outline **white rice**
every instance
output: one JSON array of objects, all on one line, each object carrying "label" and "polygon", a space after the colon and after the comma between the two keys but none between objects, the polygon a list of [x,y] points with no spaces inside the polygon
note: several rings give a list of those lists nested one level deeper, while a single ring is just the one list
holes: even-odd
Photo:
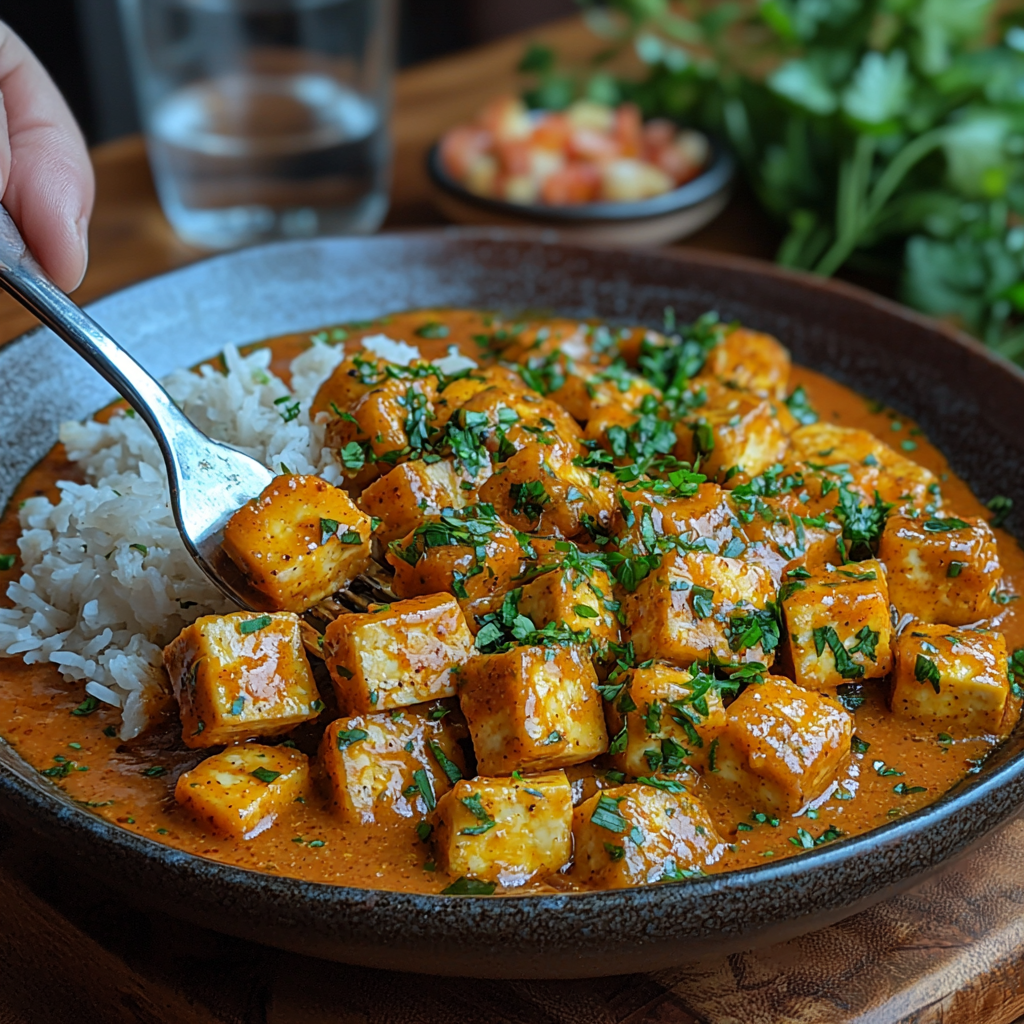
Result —
[{"label": "white rice", "polygon": [[[66,682],[86,681],[85,692],[122,710],[121,738],[130,739],[143,731],[170,698],[161,660],[162,647],[198,616],[232,609],[191,560],[179,538],[170,509],[163,461],[149,429],[134,415],[117,414],[108,422],[64,423],[59,434],[71,460],[80,466],[87,483],[59,482],[60,499],[56,506],[43,496],[29,499],[20,510],[22,534],[18,543],[25,573],[6,592],[15,607],[0,610],[0,656],[21,656],[29,663],[49,662],[57,666]],[[169,393],[201,430],[253,456],[277,472],[314,473],[335,484],[339,480],[338,468],[323,447],[323,426],[309,421],[308,408],[317,388],[343,358],[342,349],[317,343],[292,362],[292,395],[301,405],[297,416],[286,422],[287,404],[275,405],[274,400],[290,393],[281,380],[269,373],[270,352],[262,348],[244,359],[234,347],[224,352],[227,375],[207,365],[198,373],[178,371],[165,381]]]}]

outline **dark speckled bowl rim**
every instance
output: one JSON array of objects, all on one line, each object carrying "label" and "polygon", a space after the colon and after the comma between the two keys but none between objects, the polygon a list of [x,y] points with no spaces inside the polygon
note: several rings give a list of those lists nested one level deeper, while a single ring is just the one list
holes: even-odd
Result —
[{"label": "dark speckled bowl rim", "polygon": [[[234,934],[251,934],[273,944],[347,962],[445,974],[518,977],[596,976],[662,967],[709,953],[719,937],[732,949],[750,947],[768,930],[773,941],[832,922],[916,881],[958,856],[1003,822],[1024,802],[1024,750],[996,750],[992,763],[927,806],[870,831],[795,856],[728,873],[655,886],[598,892],[490,897],[450,897],[338,886],[261,873],[180,851],[121,828],[75,804],[65,793],[49,784],[0,739],[0,810],[36,833],[74,851],[86,867],[103,873],[113,863],[121,869],[113,881],[145,903]],[[541,233],[490,229],[449,229],[359,240],[343,239],[282,243],[261,248],[284,258],[306,246],[397,247],[465,247],[494,244],[572,254],[614,253],[624,259],[650,259],[763,278],[829,296],[939,337],[1008,380],[1017,395],[1024,399],[1024,373],[964,334],[851,285],[809,277],[746,258],[681,250],[639,253],[599,246],[555,245]],[[750,891],[752,926],[714,917],[715,897],[737,890]],[[701,905],[709,915],[680,929],[671,916],[682,905]],[[818,898],[840,879],[849,889],[841,898]],[[211,257],[201,267],[246,256],[245,252]],[[196,269],[194,265],[158,277],[168,280]],[[893,865],[885,853],[901,850]],[[623,936],[623,922],[638,929]],[[25,344],[35,331],[9,344]],[[452,964],[453,951],[467,958]]]},{"label": "dark speckled bowl rim", "polygon": [[549,225],[578,225],[607,222],[649,220],[696,206],[727,189],[735,176],[735,161],[728,147],[718,139],[711,138],[711,156],[708,166],[696,177],[669,192],[644,200],[631,202],[599,202],[561,206],[550,206],[539,204],[520,204],[475,194],[450,177],[440,161],[440,143],[435,143],[428,152],[426,160],[429,177],[436,187],[461,201],[493,214]]}]

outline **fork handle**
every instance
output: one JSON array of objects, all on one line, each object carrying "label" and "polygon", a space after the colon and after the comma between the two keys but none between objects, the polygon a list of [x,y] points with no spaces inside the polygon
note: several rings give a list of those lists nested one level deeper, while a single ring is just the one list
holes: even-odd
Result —
[{"label": "fork handle", "polygon": [[129,402],[153,433],[169,465],[175,461],[174,439],[181,434],[195,435],[199,432],[177,407],[162,386],[145,370],[97,323],[53,283],[31,253],[7,210],[0,205],[0,285],[83,358]]}]

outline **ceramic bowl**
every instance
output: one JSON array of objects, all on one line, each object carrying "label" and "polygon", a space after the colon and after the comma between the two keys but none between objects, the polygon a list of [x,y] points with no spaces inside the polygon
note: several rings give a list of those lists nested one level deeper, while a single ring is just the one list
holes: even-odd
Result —
[{"label": "ceramic bowl", "polygon": [[735,161],[726,146],[713,140],[710,160],[704,171],[694,179],[667,193],[638,202],[600,202],[566,206],[526,205],[476,195],[449,176],[441,162],[438,144],[430,150],[427,160],[429,176],[434,187],[434,201],[443,214],[456,223],[474,225],[529,226],[554,230],[565,240],[635,246],[661,245],[688,237],[718,216],[728,202],[735,173]]},{"label": "ceramic bowl", "polygon": [[[686,321],[710,308],[781,337],[797,359],[916,419],[980,496],[1006,493],[1024,510],[1024,375],[964,336],[848,285],[790,274],[768,264],[700,253],[654,253],[557,245],[507,232],[450,230],[413,235],[289,242],[228,254],[133,286],[91,305],[93,315],[159,375],[215,354],[223,345],[416,307],[445,305],[548,310],[658,325],[668,304]],[[822,927],[926,878],[1006,819],[1024,800],[1024,726],[977,772],[930,806],[875,830],[773,864],[684,882],[609,892],[488,898],[428,896],[330,886],[261,874],[188,855],[118,828],[75,804],[0,742],[0,811],[44,838],[51,853],[71,857],[139,902],[216,929],[313,955],[361,965],[443,974],[503,977],[580,977],[650,971],[711,954],[736,951]],[[106,385],[50,333],[38,329],[0,350],[0,501],[6,502],[20,477],[56,442],[58,420],[89,415],[113,397]],[[1008,524],[1020,534],[1024,519],[1017,511]]]}]

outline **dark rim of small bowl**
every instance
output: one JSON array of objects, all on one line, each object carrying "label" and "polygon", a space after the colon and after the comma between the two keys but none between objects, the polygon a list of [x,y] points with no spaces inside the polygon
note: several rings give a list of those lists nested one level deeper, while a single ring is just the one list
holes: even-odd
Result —
[{"label": "dark rim of small bowl", "polygon": [[519,204],[478,195],[468,190],[448,175],[440,160],[440,142],[432,146],[427,157],[427,167],[430,178],[437,187],[460,200],[496,214],[547,223],[583,224],[590,222],[628,221],[652,219],[696,206],[726,189],[734,178],[736,166],[732,153],[722,141],[711,137],[711,155],[708,165],[697,177],[664,194],[636,202],[601,202],[555,207],[537,204]]}]

